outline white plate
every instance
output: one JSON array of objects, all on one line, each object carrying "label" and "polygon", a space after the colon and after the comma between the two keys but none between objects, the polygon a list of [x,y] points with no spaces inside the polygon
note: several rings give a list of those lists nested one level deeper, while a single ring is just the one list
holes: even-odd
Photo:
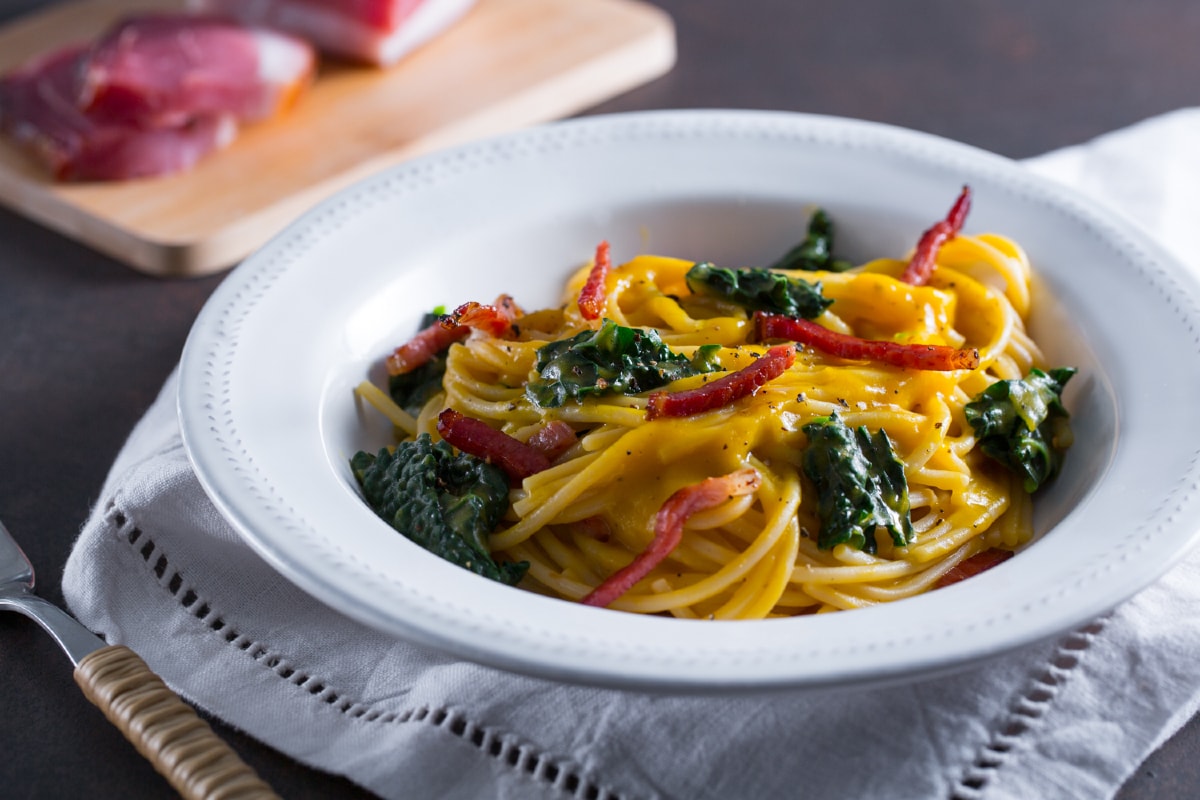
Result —
[{"label": "white plate", "polygon": [[[379,629],[483,663],[543,676],[608,685],[694,690],[821,686],[900,679],[955,668],[1068,629],[1108,609],[1159,577],[1193,544],[1199,524],[1200,416],[1189,411],[1200,394],[1198,286],[1189,273],[1130,225],[1001,157],[934,137],[875,124],[796,114],[753,112],[663,112],[584,119],[538,128],[416,160],[354,186],[310,212],[229,275],[200,314],[183,354],[179,404],[185,442],[210,497],[258,553],[294,582],[335,609]],[[527,308],[557,302],[563,280],[606,237],[618,262],[644,251],[741,266],[765,263],[797,240],[812,203],[827,208],[839,226],[839,250],[854,260],[905,253],[929,223],[943,215],[963,183],[971,184],[976,202],[966,229],[1011,235],[1027,249],[1040,275],[1033,327],[1053,363],[1080,367],[1066,394],[1077,436],[1063,475],[1037,498],[1037,540],[1003,566],[945,590],[866,610],[785,620],[713,623],[638,616],[557,601],[487,581],[426,553],[392,531],[361,502],[346,461],[355,451],[388,441],[389,426],[357,406],[351,388],[414,331],[425,309],[510,292]]]}]

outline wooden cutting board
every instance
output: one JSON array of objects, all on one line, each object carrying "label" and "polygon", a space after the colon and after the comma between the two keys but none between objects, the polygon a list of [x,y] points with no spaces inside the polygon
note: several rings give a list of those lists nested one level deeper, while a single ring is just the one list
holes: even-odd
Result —
[{"label": "wooden cutting board", "polygon": [[[324,63],[314,86],[294,110],[279,119],[244,128],[234,145],[209,157],[191,172],[171,177],[113,183],[55,184],[27,154],[0,136],[0,204],[148,273],[164,276],[194,276],[225,269],[246,256],[312,204],[360,178],[421,153],[574,113],[669,71],[675,59],[674,28],[665,12],[637,0],[482,0],[450,30],[388,70]],[[93,38],[112,21],[128,11],[180,7],[183,0],[86,0],[52,7],[0,28],[0,72],[58,45]]]}]

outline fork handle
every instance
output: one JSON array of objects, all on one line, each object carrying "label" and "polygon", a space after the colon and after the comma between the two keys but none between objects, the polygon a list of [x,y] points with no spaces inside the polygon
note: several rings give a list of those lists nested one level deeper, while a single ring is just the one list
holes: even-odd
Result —
[{"label": "fork handle", "polygon": [[278,797],[264,781],[186,704],[129,648],[119,645],[103,647],[80,660],[73,676],[84,693],[186,800],[264,800]]}]

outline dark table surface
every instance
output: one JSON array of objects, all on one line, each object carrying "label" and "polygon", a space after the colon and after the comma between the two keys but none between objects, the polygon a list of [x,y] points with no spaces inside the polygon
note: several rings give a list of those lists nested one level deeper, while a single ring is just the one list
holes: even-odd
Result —
[{"label": "dark table surface", "polygon": [[[1155,114],[1200,102],[1200,5],[1188,0],[1091,0],[1087,2],[919,0],[861,0],[843,3],[797,0],[659,0],[677,23],[679,62],[670,74],[587,113],[686,107],[768,108],[833,114],[887,122],[939,134],[1018,158],[1075,143]],[[0,208],[0,517],[21,542],[40,573],[39,592],[51,601],[62,602],[59,579],[71,545],[123,440],[175,365],[192,321],[222,276],[171,281],[149,278]],[[0,796],[21,798],[110,797],[171,797],[169,788],[81,695],[73,682],[69,663],[44,634],[22,617],[0,614]],[[1121,799],[1200,796],[1200,721],[1194,719],[1139,768],[1118,794]],[[359,798],[367,795],[340,778],[314,772],[219,724],[216,729],[285,797]],[[43,5],[33,0],[0,0],[0,23]]]}]

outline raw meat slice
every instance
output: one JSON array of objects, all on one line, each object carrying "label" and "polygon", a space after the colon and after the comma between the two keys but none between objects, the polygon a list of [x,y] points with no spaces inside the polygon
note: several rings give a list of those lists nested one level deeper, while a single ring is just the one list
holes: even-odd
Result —
[{"label": "raw meat slice", "polygon": [[188,169],[209,153],[231,142],[237,133],[237,122],[227,114],[199,118],[179,126],[149,129],[98,119],[80,109],[77,103],[77,80],[89,47],[79,44],[36,58],[0,79],[0,128],[39,158],[57,180],[118,180],[161,175]]},{"label": "raw meat slice", "polygon": [[201,116],[230,114],[243,123],[265,119],[290,106],[312,80],[317,59],[309,43],[284,33],[247,27],[228,19],[184,14],[140,14],[124,18],[107,31],[91,48],[80,75],[79,104],[95,118],[135,124],[145,127],[179,126]]},{"label": "raw meat slice", "polygon": [[476,0],[188,0],[193,9],[229,15],[246,23],[283,30],[309,40],[324,52],[383,66],[390,65],[443,31],[467,12]]}]

